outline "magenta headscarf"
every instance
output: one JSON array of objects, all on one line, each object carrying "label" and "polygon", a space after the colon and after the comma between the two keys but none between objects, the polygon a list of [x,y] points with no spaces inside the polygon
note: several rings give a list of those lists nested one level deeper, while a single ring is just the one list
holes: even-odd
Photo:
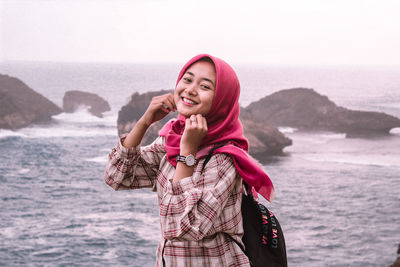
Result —
[{"label": "magenta headscarf", "polygon": [[[197,61],[203,58],[210,58],[214,64],[216,71],[216,89],[211,108],[206,118],[208,126],[208,132],[202,141],[196,156],[197,159],[206,156],[213,147],[223,145],[222,147],[216,149],[214,153],[224,153],[232,156],[235,166],[243,180],[252,188],[250,192],[254,190],[261,194],[266,200],[271,201],[274,196],[274,188],[270,179],[255,159],[248,154],[248,141],[243,135],[243,129],[239,117],[240,108],[239,103],[240,85],[235,72],[227,63],[220,59],[207,54],[201,54],[196,56],[186,63],[179,74],[177,84],[190,66]],[[177,120],[173,120],[167,123],[162,129],[159,134],[166,137],[166,141],[165,148],[167,152],[167,159],[172,165],[176,166],[176,156],[180,154],[180,141],[185,125],[185,116],[179,115]]]}]

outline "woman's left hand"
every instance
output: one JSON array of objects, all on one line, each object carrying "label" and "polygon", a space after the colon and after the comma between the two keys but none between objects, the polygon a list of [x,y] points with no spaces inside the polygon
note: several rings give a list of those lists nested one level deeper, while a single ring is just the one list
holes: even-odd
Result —
[{"label": "woman's left hand", "polygon": [[180,147],[180,151],[181,155],[188,156],[186,155],[193,154],[193,155],[197,152],[199,145],[200,147],[201,142],[206,135],[208,131],[207,122],[205,118],[200,114],[195,115],[191,115],[190,118],[186,118],[185,127],[181,140]]}]

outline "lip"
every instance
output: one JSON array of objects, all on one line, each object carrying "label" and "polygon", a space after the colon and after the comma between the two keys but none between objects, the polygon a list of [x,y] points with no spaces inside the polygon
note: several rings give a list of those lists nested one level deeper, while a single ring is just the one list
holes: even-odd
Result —
[{"label": "lip", "polygon": [[[198,104],[197,102],[189,98],[185,97],[181,97],[182,102],[186,105],[191,106]],[[191,103],[190,103],[186,101],[185,100],[185,99],[191,101]]]}]

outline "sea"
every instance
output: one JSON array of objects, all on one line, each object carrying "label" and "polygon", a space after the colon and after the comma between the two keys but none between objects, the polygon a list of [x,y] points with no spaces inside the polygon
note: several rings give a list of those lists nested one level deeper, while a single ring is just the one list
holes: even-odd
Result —
[{"label": "sea", "polygon": [[[35,125],[15,131],[0,129],[0,266],[154,266],[156,249],[160,234],[156,194],[150,190],[114,191],[104,183],[104,172],[108,154],[118,141],[116,121],[120,109],[133,93],[174,88],[181,64],[27,62],[0,62],[0,73],[19,78],[30,87],[61,107],[65,91],[78,90],[96,93],[107,100],[113,109],[102,118],[93,117],[84,106],[74,113],[64,113],[54,116],[51,124]],[[270,203],[262,200],[276,215],[284,231],[289,266],[319,267],[324,266],[390,266],[397,257],[397,248],[400,241],[400,128],[393,128],[387,136],[364,138],[348,138],[341,132],[302,131],[281,124],[279,128],[294,144],[285,148],[283,155],[272,157],[262,165],[273,181],[277,197]],[[233,65],[241,83],[240,105],[245,106],[279,90],[298,87],[311,88],[328,97],[337,104],[351,109],[377,111],[400,117],[400,66],[360,66],[356,65],[334,66]]]}]

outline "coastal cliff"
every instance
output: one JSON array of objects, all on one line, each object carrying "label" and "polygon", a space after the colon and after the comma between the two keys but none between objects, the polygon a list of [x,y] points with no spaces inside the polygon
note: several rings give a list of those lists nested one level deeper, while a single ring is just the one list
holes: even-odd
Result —
[{"label": "coastal cliff", "polygon": [[346,133],[349,136],[363,136],[388,134],[391,129],[396,127],[400,127],[400,119],[382,112],[364,111],[351,110],[343,107],[338,106],[327,97],[319,94],[312,89],[302,88],[296,88],[279,91],[250,104],[245,110],[256,120],[269,123],[276,126],[286,126],[295,127],[301,130],[323,130]]},{"label": "coastal cliff", "polygon": [[35,123],[46,123],[51,121],[51,116],[56,115],[62,112],[61,108],[60,108],[52,102],[40,94],[31,89],[22,81],[16,78],[0,74],[0,128],[13,130],[25,127]]},{"label": "coastal cliff", "polygon": [[76,111],[80,106],[89,106],[89,112],[93,115],[101,118],[103,117],[103,113],[111,110],[109,103],[103,98],[96,94],[92,93],[75,90],[71,91],[67,91],[63,98],[63,107],[64,111],[68,113],[72,113]]}]

